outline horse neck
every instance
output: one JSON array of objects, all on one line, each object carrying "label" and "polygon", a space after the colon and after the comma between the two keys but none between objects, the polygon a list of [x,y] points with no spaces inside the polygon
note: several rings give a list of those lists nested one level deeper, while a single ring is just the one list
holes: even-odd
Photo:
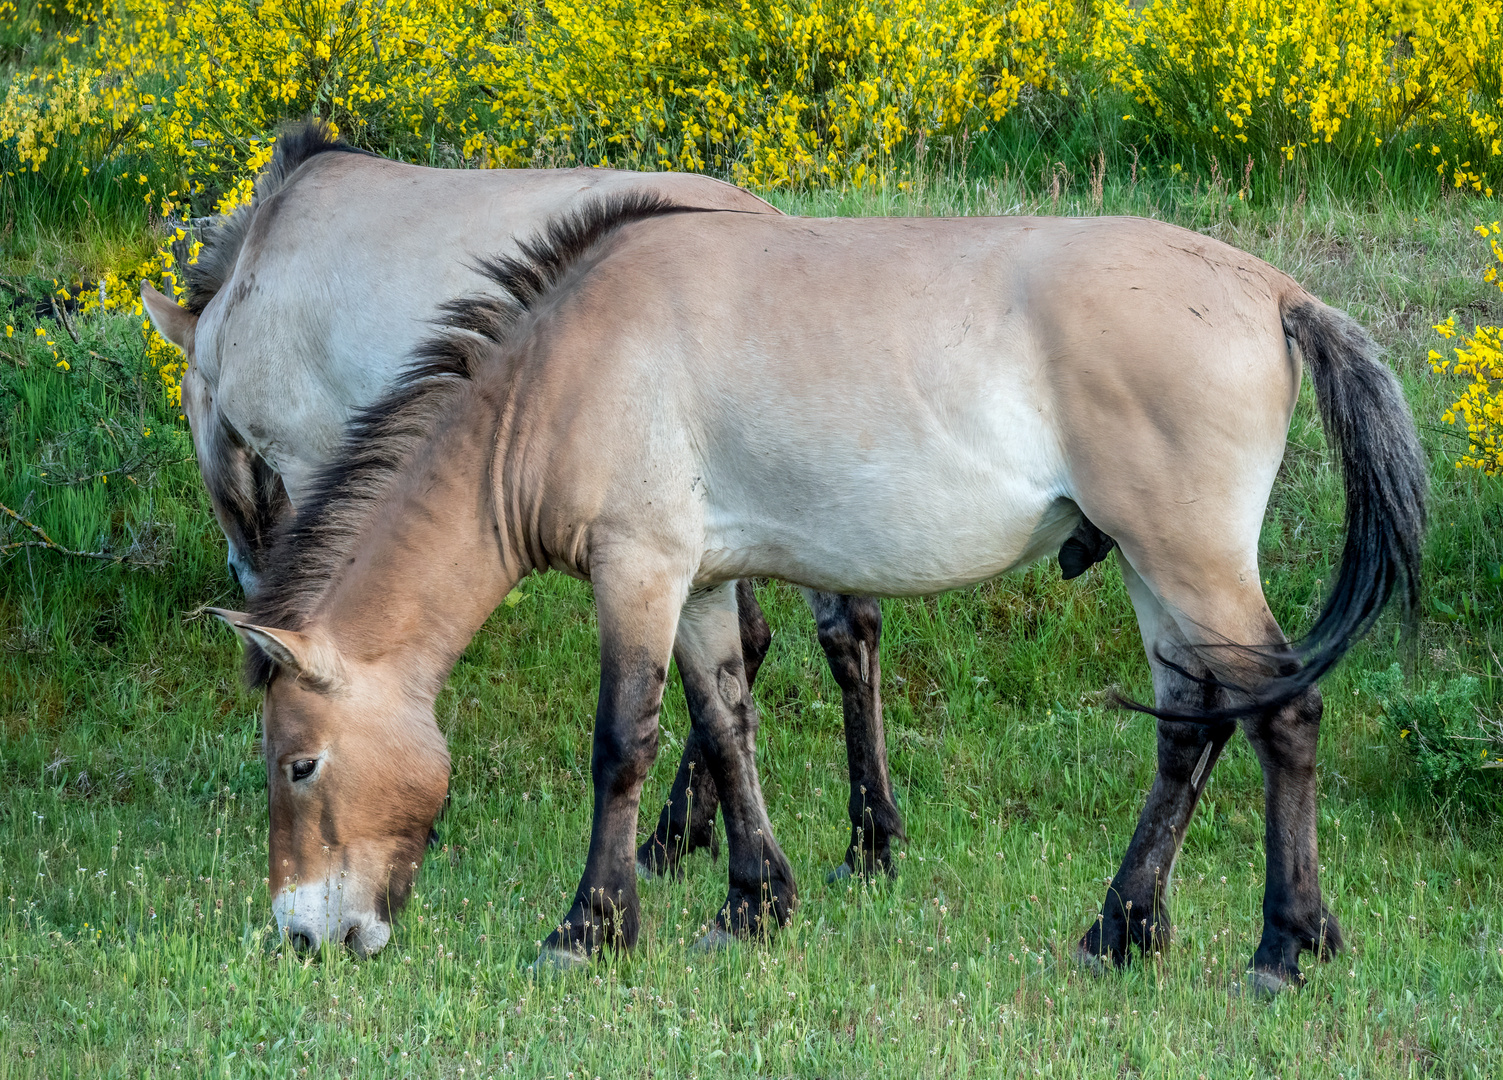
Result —
[{"label": "horse neck", "polygon": [[396,663],[408,685],[435,697],[452,666],[477,631],[527,569],[503,538],[508,532],[499,519],[490,458],[494,453],[494,424],[464,425],[464,411],[455,411],[447,434],[421,449],[393,483],[393,491],[373,515],[313,617],[333,635],[341,653],[365,663]]}]

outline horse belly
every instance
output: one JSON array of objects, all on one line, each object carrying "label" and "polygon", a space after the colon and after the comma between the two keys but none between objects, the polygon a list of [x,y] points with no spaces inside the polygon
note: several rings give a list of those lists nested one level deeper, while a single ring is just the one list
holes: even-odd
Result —
[{"label": "horse belly", "polygon": [[[942,423],[888,424],[880,448],[816,423],[817,437],[801,438],[793,431],[777,456],[740,451],[730,477],[712,478],[706,496],[706,549],[700,577],[772,576],[826,591],[878,595],[924,595],[983,581],[1052,553],[1081,519],[1069,498],[1063,456],[1042,412],[1019,395],[981,423]],[[743,465],[748,460],[760,463],[754,474]],[[866,413],[868,425],[880,409]]]}]

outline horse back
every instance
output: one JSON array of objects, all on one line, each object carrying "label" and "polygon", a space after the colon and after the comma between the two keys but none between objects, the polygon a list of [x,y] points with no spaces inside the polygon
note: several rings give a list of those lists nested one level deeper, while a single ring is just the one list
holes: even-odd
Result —
[{"label": "horse back", "polygon": [[712,178],[680,174],[641,174],[612,170],[448,170],[424,168],[362,155],[328,153],[308,160],[270,197],[257,205],[226,284],[205,309],[198,328],[196,364],[230,422],[287,480],[294,497],[314,469],[336,452],[346,420],[354,409],[372,403],[390,386],[418,344],[431,334],[440,304],[462,296],[495,292],[495,286],[474,268],[483,257],[516,254],[517,246],[559,213],[607,193],[647,186],[674,200],[715,208],[775,213],[764,201]]},{"label": "horse back", "polygon": [[1139,219],[802,219],[685,214],[631,225],[530,341],[529,409],[552,472],[587,478],[590,506],[563,500],[560,513],[574,523],[591,520],[614,500],[680,508],[704,531],[704,580],[765,573],[840,592],[923,593],[983,579],[1056,550],[1084,513],[1104,529],[1138,527],[1138,495],[1233,502],[1240,533],[1259,519],[1280,455],[1299,376],[1279,328],[1279,297],[1294,284],[1259,260],[1192,233]]}]

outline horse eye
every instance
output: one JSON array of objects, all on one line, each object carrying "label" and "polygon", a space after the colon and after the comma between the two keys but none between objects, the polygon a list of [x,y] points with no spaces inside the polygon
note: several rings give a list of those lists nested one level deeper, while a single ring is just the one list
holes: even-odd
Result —
[{"label": "horse eye", "polygon": [[317,759],[304,759],[293,762],[291,769],[291,778],[295,782],[307,779],[315,770],[317,763]]}]

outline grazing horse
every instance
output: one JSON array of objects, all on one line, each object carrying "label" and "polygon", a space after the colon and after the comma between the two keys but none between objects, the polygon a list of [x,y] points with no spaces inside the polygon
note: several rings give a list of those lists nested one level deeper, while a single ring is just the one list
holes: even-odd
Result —
[{"label": "grazing horse", "polygon": [[[182,398],[210,501],[227,539],[231,571],[249,595],[255,593],[274,526],[307,499],[312,474],[336,455],[345,424],[354,410],[373,403],[396,379],[445,301],[497,287],[473,267],[475,256],[515,253],[517,236],[528,236],[555,215],[607,194],[639,189],[693,206],[775,214],[773,206],[731,185],[700,175],[602,170],[436,170],[384,160],[343,144],[323,125],[309,124],[285,131],[258,182],[252,204],[210,224],[197,260],[186,266],[186,310],[143,283],[143,304],[159,331],[187,355]],[[879,690],[880,606],[873,598],[809,593],[821,644],[842,691],[850,776],[851,843],[836,874],[893,871],[890,843],[904,834],[887,767]],[[648,872],[670,872],[688,850],[719,845],[714,826],[718,799],[698,738],[692,732],[656,831],[639,849],[639,864]],[[771,634],[749,583],[739,586],[745,663],[750,682],[769,648]]]},{"label": "grazing horse", "polygon": [[[506,298],[451,308],[455,331],[429,345],[397,393],[362,415],[275,553],[251,614],[223,613],[246,641],[252,680],[264,686],[274,890],[307,934],[337,933],[367,952],[385,940],[447,786],[448,760],[432,704],[456,657],[522,575],[551,567],[592,581],[599,616],[601,683],[593,747],[594,821],[581,884],[539,959],[566,965],[639,935],[633,842],[641,787],[654,755],[668,659],[677,661],[727,814],[729,893],[711,935],[769,929],[789,914],[796,886],[762,804],[734,580],[761,574],[819,589],[877,595],[922,595],[987,579],[1056,551],[1088,521],[1115,543],[1153,673],[1159,773],[1100,916],[1079,944],[1086,957],[1111,963],[1166,941],[1172,867],[1197,800],[1227,740],[1240,725],[1265,773],[1267,869],[1262,938],[1252,959],[1252,988],[1269,991],[1298,978],[1301,951],[1329,955],[1343,939],[1318,889],[1316,747],[1322,704],[1316,684],[1398,591],[1411,602],[1417,588],[1427,482],[1417,435],[1397,383],[1360,327],[1266,263],[1212,239],[1159,222],[1132,218],[810,219],[684,210],[635,196],[556,222],[519,257],[490,264]],[[1288,642],[1261,594],[1256,545],[1305,365],[1344,474],[1348,533],[1332,594],[1305,639]]]}]

